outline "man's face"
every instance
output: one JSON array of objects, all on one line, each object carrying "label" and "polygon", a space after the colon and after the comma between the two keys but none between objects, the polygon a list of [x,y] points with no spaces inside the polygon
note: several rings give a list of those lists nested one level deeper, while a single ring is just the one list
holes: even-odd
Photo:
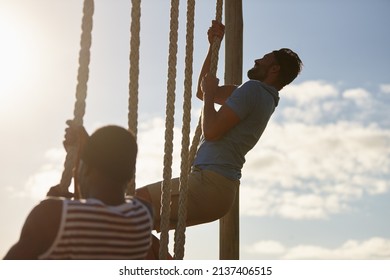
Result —
[{"label": "man's face", "polygon": [[277,64],[274,54],[272,52],[265,55],[261,59],[257,59],[256,58],[254,67],[250,69],[247,73],[248,78],[251,79],[255,80],[264,81],[266,78],[268,74],[269,69],[274,65]]}]

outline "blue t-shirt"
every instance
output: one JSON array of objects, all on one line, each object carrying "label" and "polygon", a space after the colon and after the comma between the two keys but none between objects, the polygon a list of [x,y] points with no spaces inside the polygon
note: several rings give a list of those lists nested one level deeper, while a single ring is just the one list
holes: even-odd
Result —
[{"label": "blue t-shirt", "polygon": [[249,150],[253,148],[258,141],[266,127],[267,124],[279,101],[279,94],[276,89],[261,82],[256,80],[249,80],[236,89],[226,101],[226,105],[230,107],[240,118],[240,122],[225,135],[220,139],[216,141],[207,141],[202,137],[193,165],[203,169],[211,170],[231,179],[235,180],[241,178],[241,170],[245,162],[245,156]]}]

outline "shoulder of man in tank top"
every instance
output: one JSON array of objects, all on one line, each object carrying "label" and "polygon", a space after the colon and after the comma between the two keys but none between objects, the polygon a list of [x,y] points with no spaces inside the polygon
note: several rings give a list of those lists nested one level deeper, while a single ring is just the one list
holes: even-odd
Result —
[{"label": "shoulder of man in tank top", "polygon": [[152,204],[148,201],[142,198],[138,197],[133,197],[130,199],[135,199],[142,203],[142,204],[146,206],[146,207],[153,216],[153,209]]}]

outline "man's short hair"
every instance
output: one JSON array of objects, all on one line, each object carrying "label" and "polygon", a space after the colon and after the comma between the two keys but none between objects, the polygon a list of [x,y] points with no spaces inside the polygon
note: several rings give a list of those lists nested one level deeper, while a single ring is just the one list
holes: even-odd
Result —
[{"label": "man's short hair", "polygon": [[273,51],[273,53],[277,62],[280,66],[279,79],[280,83],[284,86],[291,83],[298,75],[300,72],[302,68],[302,62],[298,55],[294,52],[291,50],[287,48],[281,48],[283,49]]},{"label": "man's short hair", "polygon": [[133,133],[119,126],[110,125],[101,128],[95,131],[89,138],[81,155],[81,159],[89,166],[96,169],[104,175],[116,182],[121,183],[125,183],[131,180],[134,174],[137,154],[137,144]]}]

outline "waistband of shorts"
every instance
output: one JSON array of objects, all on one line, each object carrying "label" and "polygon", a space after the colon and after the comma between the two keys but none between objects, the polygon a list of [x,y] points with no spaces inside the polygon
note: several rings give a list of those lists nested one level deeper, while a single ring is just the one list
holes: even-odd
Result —
[{"label": "waistband of shorts", "polygon": [[224,178],[234,182],[239,182],[241,181],[237,178],[234,178],[230,176],[226,176],[225,174],[222,174],[216,170],[212,168],[202,166],[196,165],[198,166],[192,166],[191,168],[191,172],[198,172],[205,171],[214,173],[220,176],[224,177]]}]

